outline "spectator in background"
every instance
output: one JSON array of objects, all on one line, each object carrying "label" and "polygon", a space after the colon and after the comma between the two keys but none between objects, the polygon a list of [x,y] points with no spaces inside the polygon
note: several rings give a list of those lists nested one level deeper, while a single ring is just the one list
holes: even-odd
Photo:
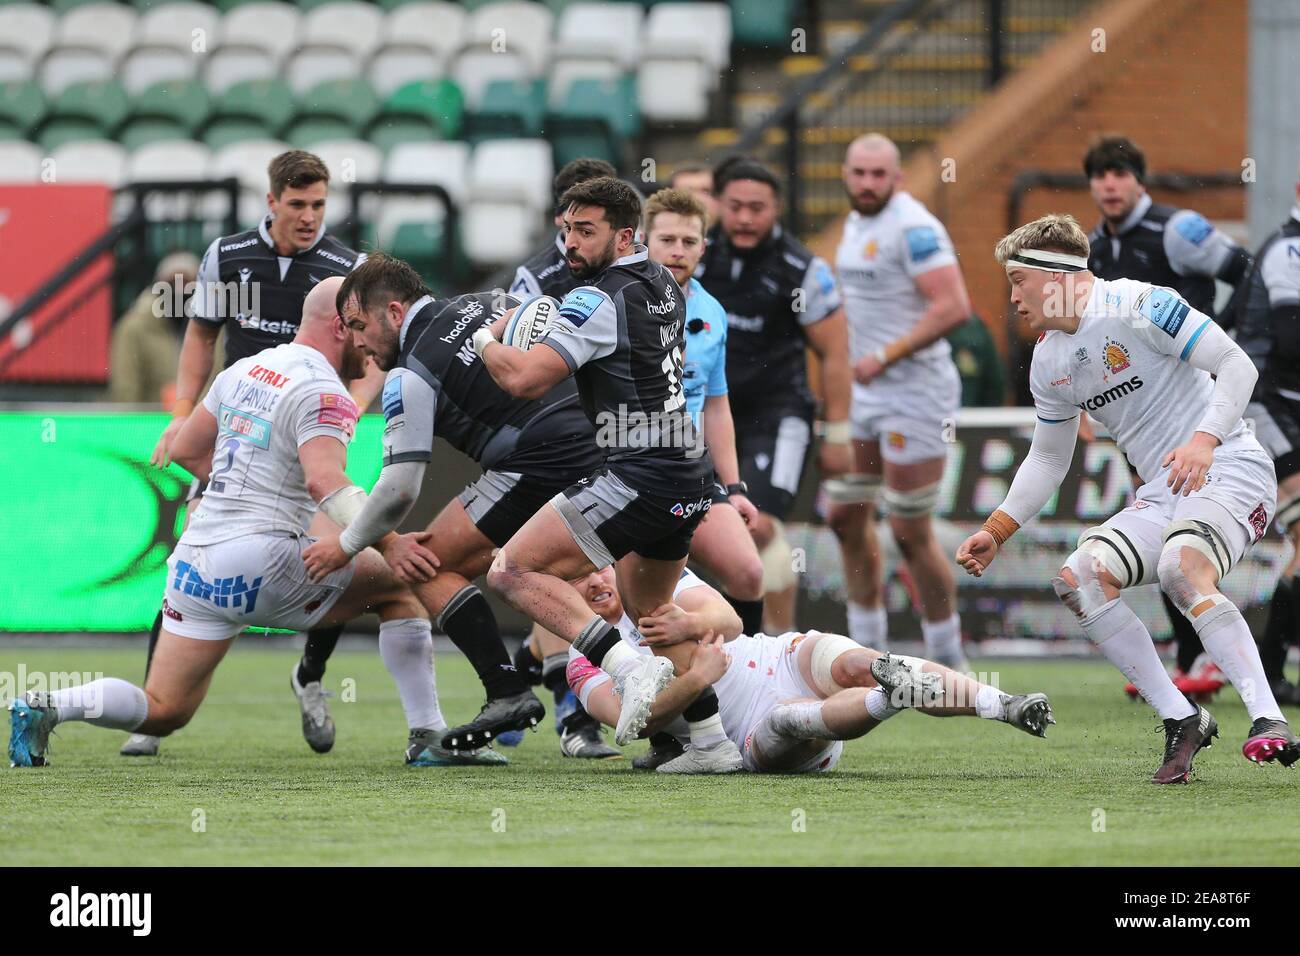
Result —
[{"label": "spectator in background", "polygon": [[717,220],[718,203],[714,190],[714,174],[712,168],[703,162],[689,161],[678,165],[668,179],[667,187],[671,189],[682,189],[692,194],[704,204],[708,217],[705,225],[706,229]]},{"label": "spectator in background", "polygon": [[972,314],[966,322],[959,326],[947,336],[961,382],[961,404],[962,408],[1002,406],[1005,399],[1005,383],[1003,360],[986,325],[978,315]]},{"label": "spectator in background", "polygon": [[141,293],[113,328],[110,350],[109,401],[116,403],[154,404],[170,408],[180,351],[181,339],[188,316],[188,296],[184,290],[193,291],[199,267],[198,257],[189,252],[177,251],[163,258],[158,265],[153,285]]}]

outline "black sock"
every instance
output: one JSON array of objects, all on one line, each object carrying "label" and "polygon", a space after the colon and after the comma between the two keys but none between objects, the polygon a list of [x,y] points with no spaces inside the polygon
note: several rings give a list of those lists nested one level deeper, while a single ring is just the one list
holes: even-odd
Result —
[{"label": "black sock", "polygon": [[706,719],[719,713],[718,699],[711,686],[698,696],[683,712],[683,717],[689,722],[694,722]]},{"label": "black sock", "polygon": [[157,615],[151,629],[148,643],[145,676],[146,682],[151,667],[157,643],[159,639],[163,616],[161,609]]},{"label": "black sock", "polygon": [[526,692],[528,687],[509,657],[500,635],[497,621],[486,599],[477,588],[471,585],[461,590],[448,602],[438,620],[438,627],[471,662],[489,698],[509,697]]},{"label": "black sock", "polygon": [[619,629],[598,618],[594,618],[573,643],[574,647],[592,663],[603,668],[606,655],[622,642]]},{"label": "black sock", "polygon": [[343,631],[342,625],[318,629],[308,632],[303,656],[298,667],[298,682],[302,686],[322,680],[325,672],[327,661],[332,654]]},{"label": "black sock", "polygon": [[651,735],[649,739],[652,748],[659,749],[673,748],[674,749],[680,749],[680,744],[676,737],[671,734],[663,732],[659,732]]},{"label": "black sock", "polygon": [[740,617],[742,624],[742,633],[749,635],[754,635],[762,632],[763,626],[762,620],[763,608],[763,602],[761,598],[756,600],[743,600],[735,598],[724,592],[724,596]]},{"label": "black sock", "polygon": [[1167,594],[1161,591],[1163,603],[1172,625],[1176,647],[1176,664],[1185,673],[1189,673],[1195,661],[1204,651],[1203,645],[1191,622],[1177,608]]},{"label": "black sock", "polygon": [[568,692],[567,672],[568,656],[567,652],[562,652],[548,655],[542,663],[542,684],[552,692],[556,705],[560,704]]},{"label": "black sock", "polygon": [[1284,677],[1284,665],[1290,635],[1295,626],[1296,619],[1291,581],[1279,579],[1270,603],[1265,629],[1258,641],[1261,660],[1264,672],[1270,683]]},{"label": "black sock", "polygon": [[535,686],[542,683],[542,662],[535,657],[527,641],[524,641],[514,656],[513,661],[517,671],[529,686]]}]

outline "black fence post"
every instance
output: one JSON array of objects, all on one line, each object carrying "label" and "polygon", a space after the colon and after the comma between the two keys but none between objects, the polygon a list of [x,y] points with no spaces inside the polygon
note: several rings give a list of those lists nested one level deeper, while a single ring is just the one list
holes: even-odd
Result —
[{"label": "black fence post", "polygon": [[801,195],[800,180],[800,132],[799,109],[791,109],[785,123],[785,162],[787,174],[787,222],[789,230],[796,236],[801,234],[802,212],[800,205]]},{"label": "black fence post", "polygon": [[1003,22],[1003,0],[989,0],[988,11],[988,21],[986,27],[988,35],[988,51],[989,63],[988,86],[995,86],[1003,76],[1004,68],[1003,38],[1002,34]]}]

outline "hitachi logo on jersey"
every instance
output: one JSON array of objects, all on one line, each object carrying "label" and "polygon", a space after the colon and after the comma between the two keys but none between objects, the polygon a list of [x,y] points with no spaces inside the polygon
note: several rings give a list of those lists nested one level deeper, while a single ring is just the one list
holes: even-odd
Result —
[{"label": "hitachi logo on jersey", "polygon": [[316,249],[316,254],[326,259],[337,263],[347,268],[351,268],[353,264],[353,260],[345,258],[321,249]]},{"label": "hitachi logo on jersey", "polygon": [[229,244],[220,246],[220,252],[229,252],[238,250],[255,244],[259,241],[259,237],[253,237],[238,243]]},{"label": "hitachi logo on jersey", "polygon": [[1140,377],[1134,375],[1133,377],[1085,401],[1077,404],[1079,408],[1088,411],[1096,410],[1142,387],[1143,383]]},{"label": "hitachi logo on jersey", "polygon": [[249,378],[269,384],[277,388],[281,388],[289,381],[289,377],[280,373],[274,371],[259,364],[254,366],[247,374]]}]

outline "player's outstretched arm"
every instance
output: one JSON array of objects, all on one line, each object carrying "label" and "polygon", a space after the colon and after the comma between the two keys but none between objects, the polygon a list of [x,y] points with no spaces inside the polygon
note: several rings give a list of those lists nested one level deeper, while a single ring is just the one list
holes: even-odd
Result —
[{"label": "player's outstretched arm", "polygon": [[217,419],[204,407],[200,406],[185,418],[176,420],[183,424],[170,443],[169,458],[201,480],[206,481],[211,473],[213,451],[218,431]]},{"label": "player's outstretched arm", "polygon": [[151,463],[164,468],[174,457],[170,451],[170,446],[194,409],[200,393],[212,372],[216,343],[221,327],[193,317],[187,325],[179,361],[176,383],[176,397],[173,407],[173,418],[164,431],[151,456]]},{"label": "player's outstretched arm", "polygon": [[[736,451],[734,421],[730,407],[728,394],[724,394],[706,396],[701,415],[701,430],[706,445],[713,460],[720,482],[725,486],[735,485],[741,480]],[[746,525],[752,525],[757,519],[757,510],[744,494],[729,495],[731,503],[740,514]]]}]

